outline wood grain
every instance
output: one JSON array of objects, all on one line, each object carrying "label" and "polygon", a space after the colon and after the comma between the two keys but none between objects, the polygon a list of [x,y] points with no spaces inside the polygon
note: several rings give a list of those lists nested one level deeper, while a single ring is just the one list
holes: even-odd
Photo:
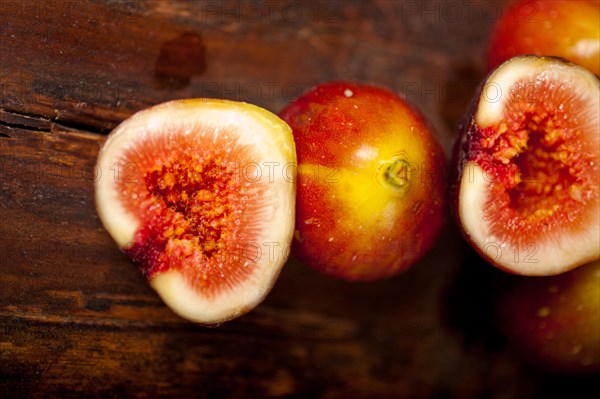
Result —
[{"label": "wood grain", "polygon": [[[462,242],[450,221],[433,251],[415,269],[390,280],[365,284],[349,284],[318,275],[291,258],[269,298],[249,315],[214,328],[199,327],[176,317],[147,285],[140,272],[118,251],[96,216],[93,199],[94,161],[108,131],[135,111],[168,99],[204,96],[245,100],[276,111],[307,87],[321,80],[344,78],[372,81],[403,92],[429,116],[447,150],[474,87],[485,73],[482,56],[494,13],[504,5],[494,2],[382,1],[116,2],[112,1],[44,2],[1,1],[0,6],[0,266],[0,398],[39,397],[158,397],[255,398],[276,397],[369,398],[403,397],[498,398],[534,396],[592,387],[591,379],[546,375],[521,365],[498,334],[492,318],[491,291],[501,274],[482,263]],[[458,20],[451,7],[462,13]]]}]

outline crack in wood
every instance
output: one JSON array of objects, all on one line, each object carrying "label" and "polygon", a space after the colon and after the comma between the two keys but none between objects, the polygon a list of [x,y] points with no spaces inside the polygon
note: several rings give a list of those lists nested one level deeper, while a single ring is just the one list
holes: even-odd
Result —
[{"label": "crack in wood", "polygon": [[40,131],[50,131],[50,121],[49,119],[38,116],[31,115],[0,108],[0,125],[10,129],[17,128]]},{"label": "crack in wood", "polygon": [[[103,135],[107,132],[92,126],[67,120],[58,120],[61,115],[59,112],[54,118],[49,118],[38,115],[8,109],[0,108],[0,126],[9,130],[14,129],[21,129],[52,133],[58,130],[90,133]],[[5,132],[0,132],[1,137],[12,137]]]},{"label": "crack in wood", "polygon": [[112,317],[98,314],[80,315],[53,314],[43,313],[34,310],[14,309],[4,310],[0,309],[0,326],[11,320],[27,323],[35,323],[55,325],[69,325],[81,327],[100,328],[110,327],[128,330],[141,329],[145,331],[156,330],[179,330],[215,331],[222,335],[247,337],[251,335],[255,338],[278,339],[287,340],[291,335],[295,339],[310,342],[343,342],[358,339],[357,331],[340,331],[327,325],[309,326],[318,331],[305,331],[301,328],[298,332],[298,327],[303,327],[302,325],[295,325],[294,332],[270,328],[268,324],[261,325],[265,321],[257,320],[261,328],[251,327],[253,323],[248,325],[242,324],[235,325],[229,324],[223,325],[216,329],[212,326],[197,325],[178,318],[167,320],[146,320],[124,319],[120,317]]}]

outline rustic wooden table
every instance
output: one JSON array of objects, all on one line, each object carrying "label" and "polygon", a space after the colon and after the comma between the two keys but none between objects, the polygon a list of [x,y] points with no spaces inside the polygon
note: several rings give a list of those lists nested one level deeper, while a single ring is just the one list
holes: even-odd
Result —
[{"label": "rustic wooden table", "polygon": [[110,129],[137,110],[169,99],[204,96],[246,100],[276,112],[304,89],[319,81],[342,78],[366,80],[404,92],[431,120],[448,152],[473,89],[485,74],[484,54],[490,28],[506,5],[492,0],[460,1],[209,1],[0,1],[0,397],[141,397],[262,397],[382,398],[389,397],[508,398],[563,394],[572,398],[594,386],[589,378],[548,375],[524,365],[507,346],[492,315],[494,284],[506,276],[485,264],[464,245],[450,219],[434,250],[411,271],[382,282],[349,284],[319,275],[291,259],[268,299],[252,313],[216,328],[198,327],[174,315],[150,289],[137,269],[118,251],[96,216],[93,197],[95,155]]}]

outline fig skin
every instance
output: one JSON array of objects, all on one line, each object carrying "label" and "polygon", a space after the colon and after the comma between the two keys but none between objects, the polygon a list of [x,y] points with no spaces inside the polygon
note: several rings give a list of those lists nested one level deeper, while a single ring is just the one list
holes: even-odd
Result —
[{"label": "fig skin", "polygon": [[[539,57],[531,55],[512,57],[494,70],[489,72],[478,88],[466,113],[454,148],[451,174],[451,209],[464,238],[489,263],[508,273],[533,276],[548,276],[562,273],[598,259],[600,252],[600,235],[597,221],[600,217],[600,207],[597,188],[589,196],[589,204],[585,206],[588,217],[587,222],[584,214],[578,222],[587,225],[578,232],[586,242],[578,247],[579,241],[577,236],[571,237],[566,232],[567,241],[556,232],[561,225],[551,227],[545,226],[538,231],[543,233],[533,240],[534,247],[518,248],[516,254],[510,243],[485,235],[477,237],[467,225],[486,220],[487,210],[480,206],[465,206],[465,191],[473,198],[473,194],[464,188],[467,175],[478,177],[482,176],[485,181],[492,181],[498,178],[493,172],[483,171],[474,159],[482,147],[476,141],[489,127],[481,123],[491,124],[493,118],[501,118],[493,123],[502,123],[501,117],[492,115],[502,111],[497,105],[503,101],[482,101],[485,96],[484,91],[493,86],[502,87],[504,94],[508,94],[514,87],[506,68],[518,68],[527,76],[526,68],[531,68],[531,74],[546,76],[558,71],[570,71],[584,90],[587,100],[598,102],[598,92],[600,84],[598,78],[585,69],[562,58],[556,57]],[[588,143],[588,149],[594,159],[584,174],[598,182],[598,145],[599,139],[598,135],[592,135]],[[552,265],[548,260],[554,261],[551,254],[545,257],[544,252],[549,252],[556,249],[556,255],[572,259],[556,260]],[[500,258],[510,251],[518,261],[506,263]],[[531,234],[536,229],[532,228],[527,232],[515,230],[515,235]],[[597,111],[593,111],[592,116],[593,122],[597,123],[599,116]],[[545,98],[533,98],[533,103],[542,103]],[[484,103],[491,110],[483,112],[481,108]],[[531,257],[533,263],[524,262],[526,257]],[[543,260],[536,259],[539,254]]]},{"label": "fig skin", "polygon": [[592,0],[523,0],[512,3],[504,13],[494,28],[488,51],[488,64],[490,71],[513,56],[530,54],[562,57],[588,69],[596,75],[600,75],[600,3]]},{"label": "fig skin", "polygon": [[427,122],[419,112],[396,94],[386,89],[361,83],[337,81],[318,84],[288,105],[279,115],[292,127],[297,148],[298,172],[296,232],[291,252],[311,267],[330,276],[350,281],[367,281],[389,277],[407,269],[417,262],[431,248],[444,220],[445,204],[444,155]]},{"label": "fig skin", "polygon": [[531,277],[513,276],[497,300],[497,311],[499,324],[514,351],[525,361],[547,371],[563,373],[586,374],[600,373],[600,261],[599,260],[558,276],[544,277]]},{"label": "fig skin", "polygon": [[[171,101],[137,112],[114,129],[98,154],[95,185],[96,205],[99,218],[113,239],[141,270],[164,302],[178,315],[196,323],[212,325],[233,319],[251,310],[261,302],[271,289],[288,257],[294,229],[295,199],[295,147],[290,127],[275,115],[254,105],[233,101],[200,98]],[[274,172],[257,174],[257,169],[243,169],[248,164],[258,166],[263,162]],[[117,165],[123,165],[125,172],[117,176],[110,173]],[[215,231],[219,231],[217,242],[207,241]],[[247,250],[261,248],[253,253]]]}]

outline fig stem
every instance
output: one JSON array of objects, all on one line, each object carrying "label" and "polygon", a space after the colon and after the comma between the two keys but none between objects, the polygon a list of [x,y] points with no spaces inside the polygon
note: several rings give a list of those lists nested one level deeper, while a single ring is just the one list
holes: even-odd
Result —
[{"label": "fig stem", "polygon": [[384,175],[386,183],[390,184],[390,185],[399,189],[405,189],[410,183],[410,164],[406,160],[402,159],[396,159],[388,166],[386,170]]}]

